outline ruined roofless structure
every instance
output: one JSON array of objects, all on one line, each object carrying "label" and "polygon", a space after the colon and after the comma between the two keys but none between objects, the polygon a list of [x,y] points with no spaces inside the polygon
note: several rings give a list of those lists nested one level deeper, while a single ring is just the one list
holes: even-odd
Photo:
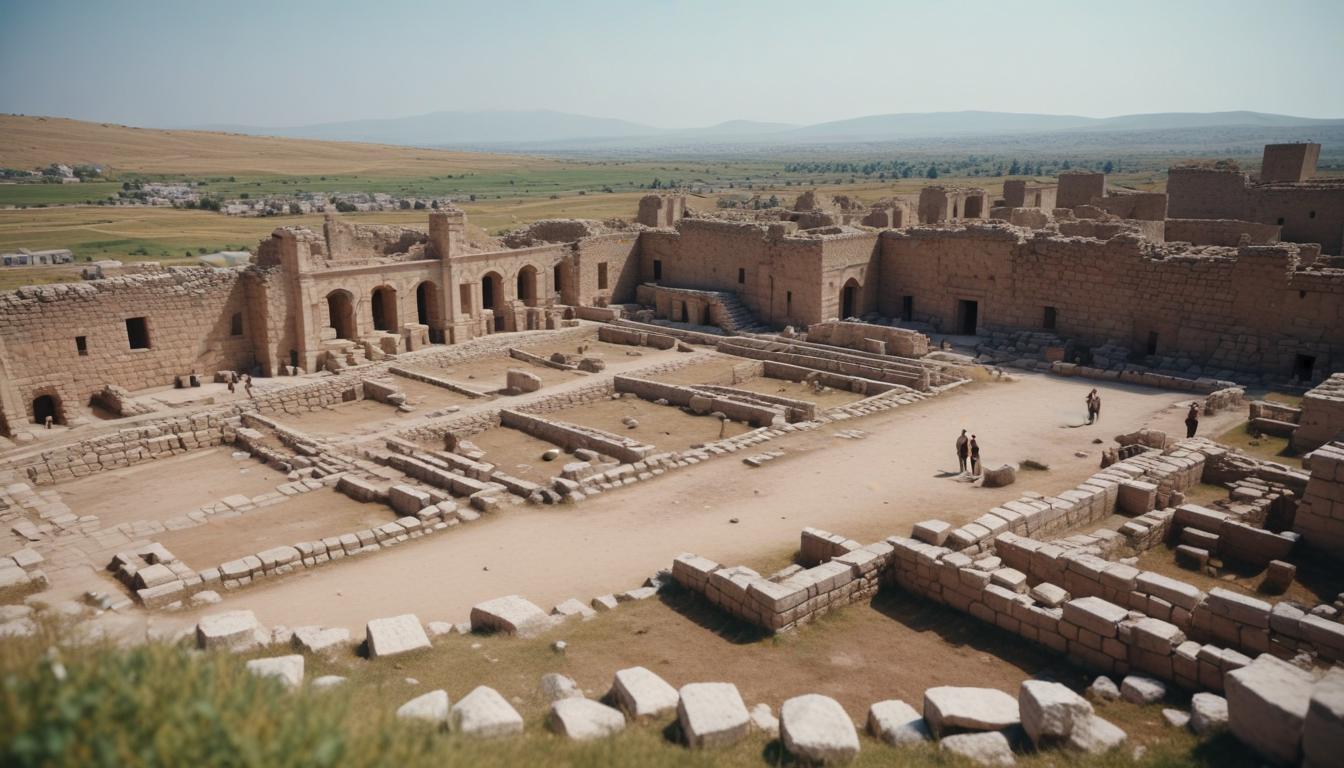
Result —
[{"label": "ruined roofless structure", "polygon": [[[427,230],[355,224],[330,216],[321,231],[282,226],[260,244],[255,265],[241,268],[179,268],[82,283],[23,288],[0,296],[0,433],[8,434],[51,415],[58,424],[68,418],[66,403],[86,404],[108,384],[132,391],[167,385],[192,371],[250,370],[263,377],[342,367],[342,363],[510,331],[552,328],[591,309],[636,302],[667,308],[666,317],[700,323],[712,320],[705,308],[725,298],[763,327],[804,326],[825,320],[877,315],[927,324],[933,330],[965,334],[1043,329],[1088,346],[1112,343],[1214,370],[1317,381],[1344,365],[1344,271],[1317,246],[1288,243],[1212,246],[1161,242],[1162,221],[1120,220],[1095,206],[1113,197],[1093,198],[1075,211],[1111,218],[1052,222],[1043,230],[985,220],[983,192],[937,187],[922,196],[961,220],[895,230],[841,225],[805,230],[788,221],[732,221],[686,216],[684,197],[651,195],[640,204],[639,218],[658,225],[595,230],[580,222],[549,222],[533,231],[527,247],[475,252],[465,242],[466,215],[457,209],[430,212]],[[1297,200],[1305,222],[1330,220],[1337,246],[1344,186],[1289,180],[1277,161],[1266,165],[1277,181],[1249,186],[1241,173],[1195,170],[1194,175],[1232,181],[1250,197]],[[1222,209],[1189,210],[1190,189],[1173,170],[1172,213],[1226,216]],[[1186,232],[1228,222],[1180,219]],[[1087,193],[1105,189],[1104,180],[1080,178]],[[1077,185],[1061,178],[1060,197]],[[657,297],[658,290],[699,293]],[[1232,222],[1240,233],[1254,222]]]}]

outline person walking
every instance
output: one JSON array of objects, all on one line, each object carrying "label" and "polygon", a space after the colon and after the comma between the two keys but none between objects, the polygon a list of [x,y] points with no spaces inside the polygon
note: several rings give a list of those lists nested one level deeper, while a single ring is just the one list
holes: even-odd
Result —
[{"label": "person walking", "polygon": [[959,461],[960,471],[964,475],[967,471],[968,460],[969,452],[969,441],[967,435],[967,430],[963,429],[960,436],[956,439],[956,450]]},{"label": "person walking", "polygon": [[1094,387],[1088,394],[1086,398],[1086,404],[1088,416],[1087,424],[1092,424],[1096,421],[1098,414],[1098,407],[1099,397],[1096,389]]},{"label": "person walking", "polygon": [[233,371],[229,371],[227,377],[227,388],[230,393],[236,393],[236,383],[238,379],[237,373]]},{"label": "person walking", "polygon": [[980,449],[975,435],[971,435],[969,442],[969,447],[971,470],[971,475],[979,477],[980,471]]},{"label": "person walking", "polygon": [[1186,417],[1185,422],[1187,433],[1187,438],[1193,438],[1196,434],[1199,422],[1199,403],[1195,402],[1191,404]]},{"label": "person walking", "polygon": [[252,377],[248,374],[244,373],[243,376],[243,382],[246,393],[249,398],[254,398],[252,383]]}]

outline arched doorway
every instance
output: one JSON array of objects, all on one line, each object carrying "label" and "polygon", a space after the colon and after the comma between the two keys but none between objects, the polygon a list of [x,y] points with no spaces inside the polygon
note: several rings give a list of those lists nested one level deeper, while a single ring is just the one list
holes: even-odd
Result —
[{"label": "arched doorway", "polygon": [[328,294],[326,298],[328,309],[329,326],[335,329],[337,338],[341,339],[352,340],[356,338],[356,326],[352,294],[344,290],[335,290]]},{"label": "arched doorway", "polygon": [[41,425],[45,424],[47,417],[51,417],[53,423],[60,424],[64,423],[59,397],[52,394],[43,394],[34,398],[32,402],[33,423]]},{"label": "arched doorway", "polygon": [[843,287],[841,293],[841,312],[840,319],[844,320],[857,315],[859,310],[859,292],[861,287],[856,279],[850,278]]},{"label": "arched doorway", "polygon": [[420,283],[416,289],[417,321],[421,324],[429,327],[429,338],[432,343],[442,343],[442,324],[440,315],[441,307],[439,292],[437,285],[433,282],[428,280]]},{"label": "arched doorway", "polygon": [[517,278],[517,295],[526,307],[537,307],[539,274],[533,266],[528,265],[520,269]]},{"label": "arched doorway", "polygon": [[557,263],[553,268],[553,283],[554,291],[558,300],[563,301],[563,263]]},{"label": "arched doorway", "polygon": [[497,273],[491,272],[482,277],[482,309],[497,309],[499,304],[502,300],[501,289],[502,291],[502,279]]},{"label": "arched doorway", "polygon": [[396,290],[388,286],[381,286],[374,289],[371,298],[371,306],[374,330],[393,332],[399,327],[398,318]]}]

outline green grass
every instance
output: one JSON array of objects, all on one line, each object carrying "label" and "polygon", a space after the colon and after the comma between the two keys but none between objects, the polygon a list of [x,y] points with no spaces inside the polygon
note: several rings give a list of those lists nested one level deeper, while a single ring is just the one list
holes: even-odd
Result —
[{"label": "green grass", "polygon": [[[523,737],[481,742],[394,719],[394,707],[426,688],[406,686],[403,676],[453,668],[465,648],[445,647],[380,662],[308,657],[307,679],[331,672],[350,676],[348,684],[324,691],[286,691],[276,682],[256,678],[245,671],[246,654],[200,653],[162,643],[124,649],[105,643],[72,647],[56,626],[44,623],[36,637],[7,640],[0,658],[0,763],[9,766],[277,766],[491,766],[546,765],[603,768],[607,766],[767,766],[796,764],[778,741],[756,733],[731,748],[702,753],[680,746],[674,718],[631,726],[615,738],[577,745],[547,732],[537,708],[519,705],[527,720]],[[1160,724],[1160,708],[1114,703],[1102,708],[1101,713],[1147,745],[1142,759],[1132,762],[1129,749],[1094,759],[1059,752],[1019,754],[1019,764],[1030,766],[1254,766],[1254,758],[1226,735],[1204,742]],[[895,749],[864,736],[856,766],[968,766],[931,746]],[[511,678],[517,671],[503,664],[516,654],[545,654],[545,642],[497,638],[461,638],[503,652],[494,674]],[[449,690],[455,700],[467,691]]]},{"label": "green grass", "polygon": [[64,205],[96,202],[117,194],[121,187],[119,182],[84,182],[76,184],[52,184],[42,183],[0,184],[0,206],[13,205]]}]

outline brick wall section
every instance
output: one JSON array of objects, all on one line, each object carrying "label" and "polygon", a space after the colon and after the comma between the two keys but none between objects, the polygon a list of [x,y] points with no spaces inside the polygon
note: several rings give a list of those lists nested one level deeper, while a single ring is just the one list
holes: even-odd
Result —
[{"label": "brick wall section", "polygon": [[1344,373],[1335,373],[1305,395],[1301,405],[1302,411],[1298,427],[1292,437],[1292,445],[1295,450],[1305,452],[1337,439],[1344,435]]},{"label": "brick wall section", "polygon": [[1302,535],[1306,547],[1336,558],[1344,556],[1344,443],[1334,441],[1315,449],[1305,458],[1311,469],[1311,477],[1304,496],[1297,509],[1294,520],[1294,531]]},{"label": "brick wall section", "polygon": [[1166,219],[1165,224],[1165,241],[1170,242],[1188,242],[1195,245],[1236,246],[1240,244],[1243,236],[1249,237],[1249,244],[1265,245],[1279,242],[1281,229],[1278,225],[1227,219]]},{"label": "brick wall section", "polygon": [[1168,215],[1174,218],[1207,219],[1234,219],[1281,226],[1281,238],[1285,241],[1303,243],[1320,243],[1323,253],[1339,255],[1344,235],[1344,185],[1334,180],[1311,180],[1296,182],[1253,184],[1245,173],[1231,169],[1171,168],[1168,175]]}]

